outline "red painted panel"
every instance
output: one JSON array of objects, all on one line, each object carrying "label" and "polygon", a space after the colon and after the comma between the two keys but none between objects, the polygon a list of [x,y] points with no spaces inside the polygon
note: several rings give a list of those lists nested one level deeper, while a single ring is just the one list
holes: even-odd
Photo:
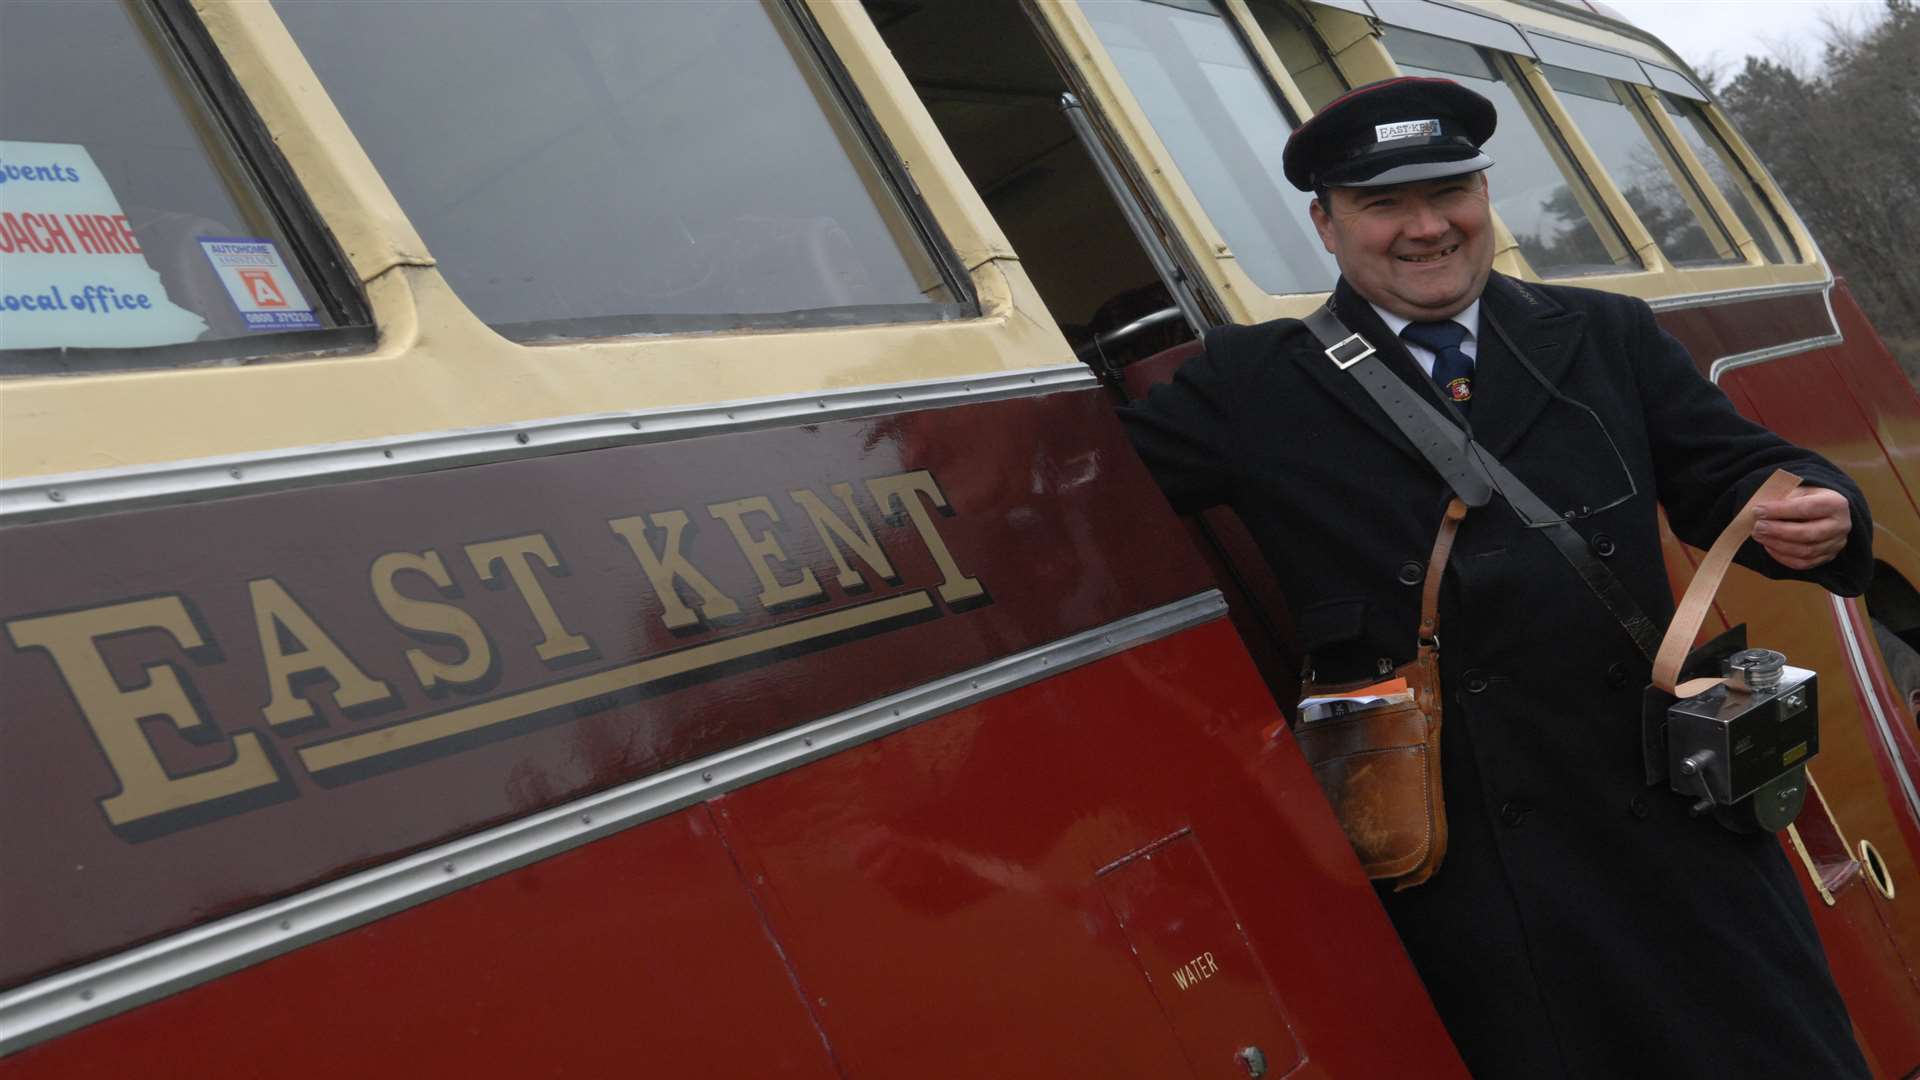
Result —
[{"label": "red painted panel", "polygon": [[1098,870],[1190,828],[1308,1058],[1299,1077],[1452,1076],[1465,1075],[1404,953],[1291,738],[1265,744],[1261,732],[1277,713],[1227,621],[1221,620],[1070,672],[724,797],[719,818],[761,897],[842,1061],[856,1076],[1184,1076],[1186,1066],[1097,881]]},{"label": "red painted panel", "polygon": [[832,1078],[839,1074],[703,806],[594,843],[108,1020],[0,1061],[0,1077],[207,1077],[542,1076],[607,1077],[637,1075],[735,1080],[740,1077]]},{"label": "red painted panel", "polygon": [[[0,530],[0,837],[0,987],[224,914],[349,871],[1206,589],[1205,570],[1130,448],[1098,389],[872,418],[595,451]],[[445,584],[414,568],[391,578],[406,601],[465,618],[490,644],[493,667],[426,690],[414,664],[423,656],[451,666],[473,651],[445,633],[405,632],[378,601],[371,569],[384,555],[414,560],[435,555]],[[649,515],[646,547],[673,550],[660,515],[683,512],[681,552],[740,611],[673,627],[635,548],[611,523]],[[72,634],[60,663],[38,616],[84,608],[125,613],[134,597],[173,597],[174,622]],[[350,714],[338,707],[334,675],[311,670],[273,679],[264,662],[274,648],[305,668],[335,645],[389,696]],[[140,784],[181,800],[130,822],[110,819],[108,804],[130,789],[129,770],[102,755],[104,730],[163,779]],[[234,763],[241,746],[264,747],[263,779],[240,798],[194,796],[177,779]],[[889,567],[881,572],[813,522],[794,493],[805,488],[838,519],[859,518]],[[262,635],[255,583],[269,578],[312,620],[299,632],[272,614]],[[528,536],[544,554],[491,563],[468,546]],[[271,723],[263,710],[280,684],[311,718]],[[135,695],[178,678],[170,723]],[[777,585],[814,581],[813,599],[770,601],[760,567]],[[921,488],[880,498],[870,481],[914,476]],[[550,631],[534,615],[534,594],[551,604]],[[74,688],[90,681],[95,708],[85,709]],[[667,592],[698,600],[686,575]],[[873,618],[835,631],[835,619]]]}]

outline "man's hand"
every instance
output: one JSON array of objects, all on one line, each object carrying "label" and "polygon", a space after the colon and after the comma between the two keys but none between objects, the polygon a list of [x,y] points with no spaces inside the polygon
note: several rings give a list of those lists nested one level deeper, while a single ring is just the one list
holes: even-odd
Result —
[{"label": "man's hand", "polygon": [[1790,569],[1808,570],[1829,562],[1845,547],[1851,527],[1850,505],[1842,493],[1829,489],[1803,486],[1792,491],[1786,497],[1757,505],[1754,537],[1772,558]]}]

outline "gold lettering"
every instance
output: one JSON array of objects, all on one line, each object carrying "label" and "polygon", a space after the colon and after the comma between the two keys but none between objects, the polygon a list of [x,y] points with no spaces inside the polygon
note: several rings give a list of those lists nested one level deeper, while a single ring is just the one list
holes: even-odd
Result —
[{"label": "gold lettering", "polygon": [[787,561],[787,556],[770,529],[755,538],[744,519],[749,514],[763,514],[776,524],[780,519],[767,496],[756,496],[743,499],[708,505],[709,513],[726,524],[761,585],[758,601],[767,609],[820,597],[825,594],[810,568],[801,567],[800,579],[790,584],[779,583],[769,564],[771,560]]},{"label": "gold lettering", "polygon": [[532,568],[533,560],[537,559],[550,570],[560,569],[560,561],[545,536],[536,533],[499,540],[466,545],[465,549],[477,574],[487,583],[495,580],[495,565],[502,566],[534,619],[543,639],[536,646],[537,655],[545,662],[594,651],[594,646],[586,637],[571,632],[564,625]]},{"label": "gold lettering", "polygon": [[44,648],[53,660],[120,783],[120,792],[100,802],[111,825],[123,826],[175,810],[277,785],[283,780],[255,732],[241,732],[229,739],[234,755],[228,764],[177,777],[168,774],[141,728],[143,718],[161,716],[191,741],[211,742],[220,735],[194,705],[172,664],[144,666],[145,685],[129,691],[116,682],[98,648],[99,638],[150,629],[166,632],[184,649],[202,648],[206,643],[179,595],[167,595],[68,613],[11,621],[6,627],[16,648]]},{"label": "gold lettering", "polygon": [[891,514],[890,505],[897,502],[911,520],[943,576],[943,581],[938,590],[940,596],[948,605],[973,606],[960,602],[977,600],[985,596],[985,589],[979,581],[963,574],[929,516],[920,496],[925,496],[938,510],[947,508],[948,502],[929,471],[919,470],[912,472],[867,480],[867,486],[883,514]]},{"label": "gold lettering", "polygon": [[444,662],[422,649],[410,648],[404,654],[422,688],[432,694],[440,683],[463,685],[481,681],[493,668],[493,652],[482,628],[472,616],[453,604],[411,598],[398,591],[394,578],[405,571],[423,575],[442,591],[453,589],[453,582],[439,553],[430,549],[419,553],[401,551],[385,553],[375,560],[370,571],[371,585],[377,602],[388,618],[402,629],[457,641],[463,651],[463,658],[453,663]]},{"label": "gold lettering", "polygon": [[810,490],[802,489],[789,492],[790,497],[808,516],[838,570],[836,582],[843,590],[854,591],[869,587],[862,576],[851,567],[841,550],[842,543],[869,566],[875,574],[890,583],[898,580],[880,544],[876,542],[865,518],[855,506],[851,484],[843,482],[832,485],[830,491],[846,509],[851,527]]},{"label": "gold lettering", "polygon": [[[348,710],[394,697],[386,683],[366,675],[275,578],[259,578],[248,583],[269,691],[269,701],[262,711],[266,720],[275,727],[315,717],[314,706],[293,687],[294,677],[320,671],[334,681],[333,699],[340,709]],[[287,652],[284,639],[290,639],[299,648]]]},{"label": "gold lettering", "polygon": [[[626,540],[663,605],[662,622],[670,629],[681,629],[695,625],[703,619],[710,620],[739,614],[737,603],[723,593],[687,559],[681,545],[689,517],[683,510],[673,509],[651,515],[652,526],[665,531],[662,548],[657,553],[647,539],[648,522],[638,515],[609,521],[609,526]],[[676,580],[683,581],[697,594],[700,611],[698,617],[680,597],[675,584]]]}]

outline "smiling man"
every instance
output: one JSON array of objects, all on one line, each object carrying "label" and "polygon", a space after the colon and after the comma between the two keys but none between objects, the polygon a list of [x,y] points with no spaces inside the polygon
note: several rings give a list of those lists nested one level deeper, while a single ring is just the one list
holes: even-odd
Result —
[{"label": "smiling man", "polygon": [[[1690,543],[1705,548],[1776,468],[1807,481],[1794,495],[1761,505],[1762,522],[1738,559],[1759,572],[1856,596],[1871,578],[1870,523],[1864,499],[1840,469],[1741,417],[1639,299],[1517,280],[1494,272],[1487,143],[1498,119],[1489,101],[1446,79],[1398,78],[1352,90],[1293,132],[1283,155],[1288,180],[1316,196],[1307,211],[1341,271],[1329,309],[1374,349],[1389,379],[1427,400],[1548,505],[1532,519],[1500,494],[1465,516],[1440,580],[1441,773],[1449,844],[1435,874],[1406,889],[1381,882],[1380,897],[1465,1060],[1477,1077],[1867,1077],[1794,872],[1774,834],[1731,832],[1672,792],[1646,786],[1641,763],[1640,701],[1652,668],[1639,642],[1574,569],[1576,559],[1601,564],[1656,625],[1673,614],[1656,510]],[[1122,416],[1139,451],[1178,510],[1233,505],[1273,565],[1311,669],[1322,683],[1372,679],[1414,660],[1428,559],[1452,490],[1384,407],[1298,320],[1208,331],[1204,352]],[[1565,522],[1577,536],[1571,555],[1548,537]]]}]

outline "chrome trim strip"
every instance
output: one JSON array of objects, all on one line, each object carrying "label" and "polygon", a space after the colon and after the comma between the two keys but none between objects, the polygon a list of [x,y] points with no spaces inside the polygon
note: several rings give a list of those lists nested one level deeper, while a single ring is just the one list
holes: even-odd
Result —
[{"label": "chrome trim strip", "polygon": [[1709,371],[1709,380],[1717,384],[1723,375],[1733,370],[1822,348],[1841,344],[1844,339],[1838,333],[1834,333],[1724,357],[1713,361]]},{"label": "chrome trim strip", "polygon": [[918,381],[662,409],[606,413],[232,455],[150,465],[0,481],[0,525],[67,517],[147,505],[191,501],[319,483],[412,472],[615,445],[645,443],[803,422],[842,419],[964,401],[982,401],[1093,386],[1098,381],[1086,366],[1077,363],[956,378]]},{"label": "chrome trim strip", "polygon": [[69,1031],[564,851],[1018,687],[1221,617],[1227,605],[1218,590],[1210,591],[1079,633],[519,820],[47,978],[0,995],[0,1057]]},{"label": "chrome trim strip", "polygon": [[1920,823],[1920,792],[1905,767],[1898,740],[1894,737],[1892,725],[1882,706],[1872,680],[1865,651],[1856,632],[1849,606],[1852,601],[1830,595],[1828,599],[1833,607],[1850,662],[1878,734],[1906,801],[1907,808],[1915,821]]},{"label": "chrome trim strip", "polygon": [[1830,276],[1819,282],[1790,284],[1741,289],[1730,289],[1713,292],[1675,295],[1647,301],[1650,307],[1657,312],[1692,308],[1717,304],[1753,301],[1816,292],[1830,292],[1835,280]]}]

